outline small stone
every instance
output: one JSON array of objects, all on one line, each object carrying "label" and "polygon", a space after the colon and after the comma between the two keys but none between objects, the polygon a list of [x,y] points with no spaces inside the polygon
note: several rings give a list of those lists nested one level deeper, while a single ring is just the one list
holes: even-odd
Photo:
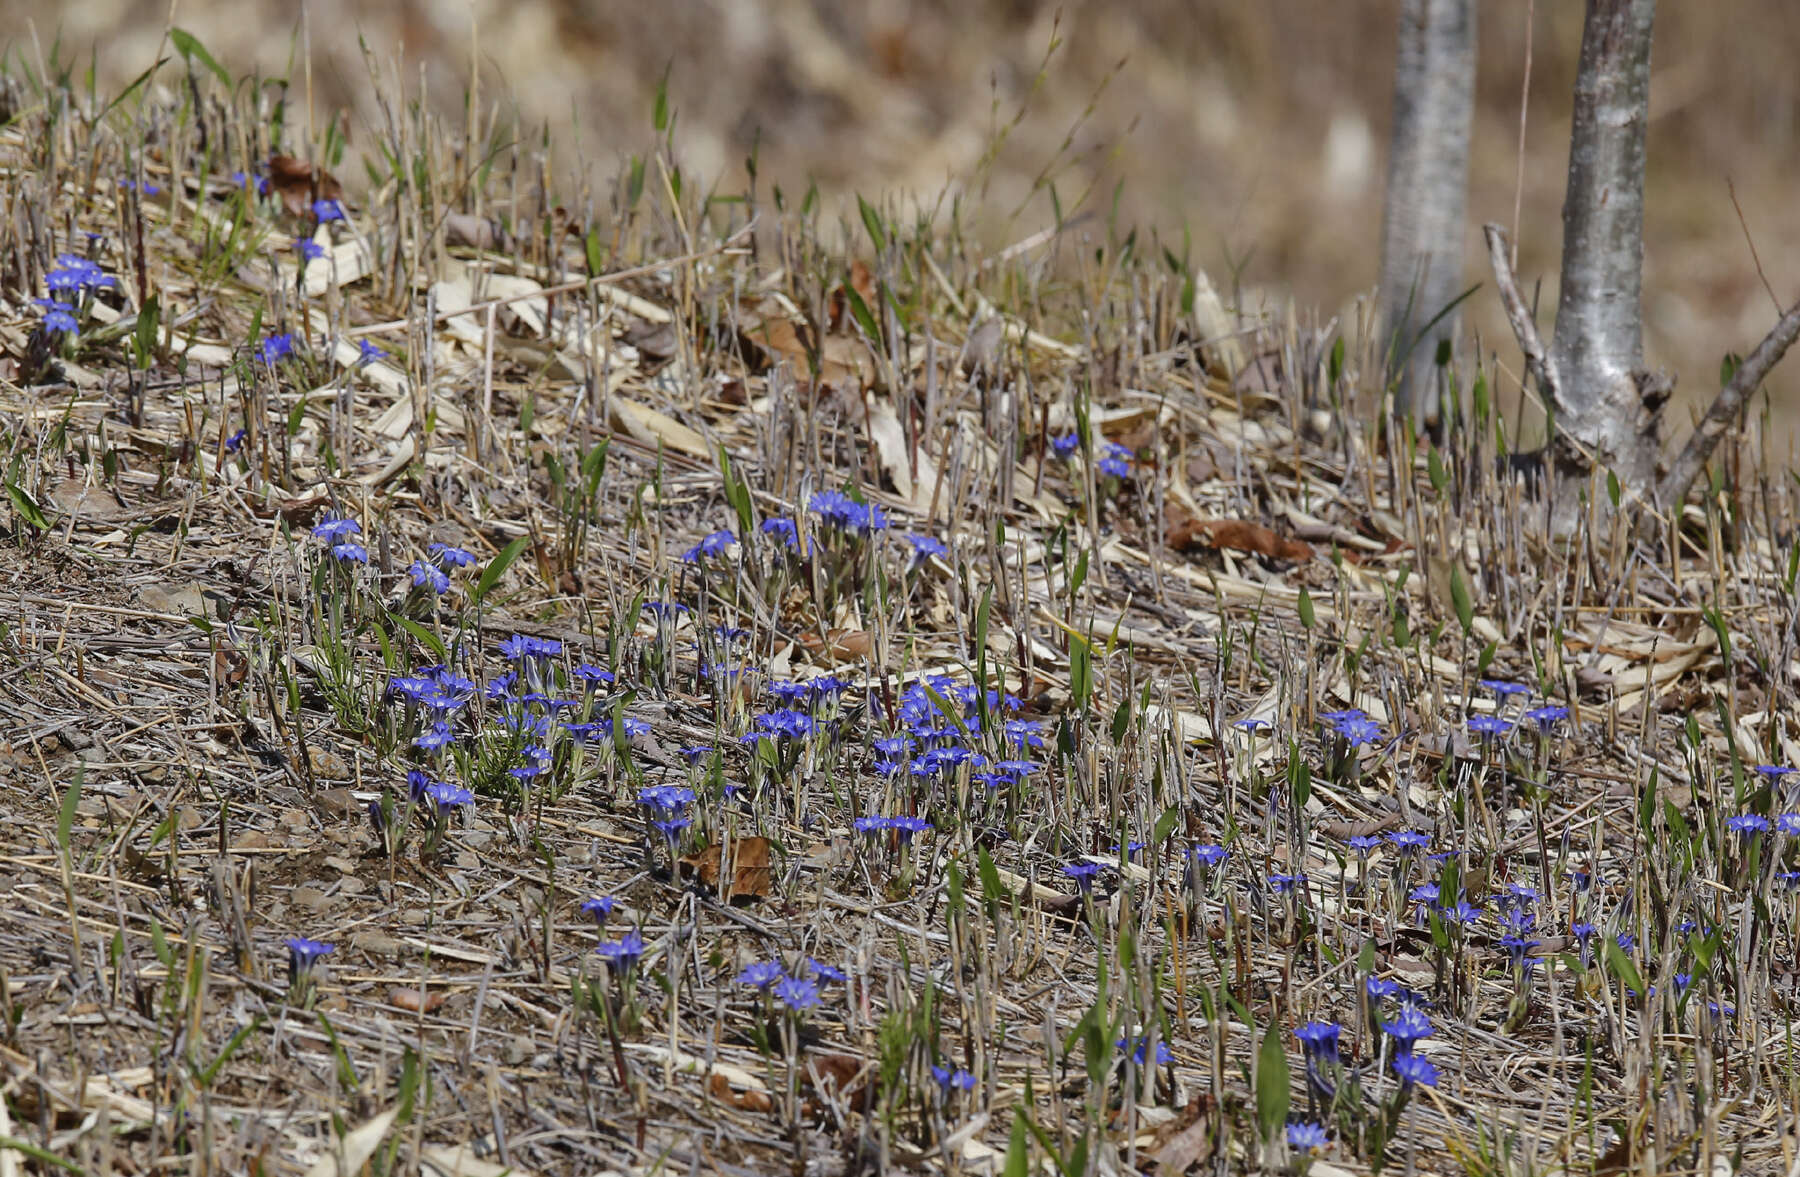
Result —
[{"label": "small stone", "polygon": [[348,875],[354,874],[356,870],[356,864],[344,858],[332,855],[324,860],[324,865],[336,870],[341,874]]},{"label": "small stone", "polygon": [[402,942],[379,931],[368,929],[355,932],[349,939],[351,946],[370,955],[391,958],[399,957],[407,948]]},{"label": "small stone", "polygon": [[292,892],[291,901],[295,906],[318,914],[330,905],[330,897],[316,887],[302,886]]}]

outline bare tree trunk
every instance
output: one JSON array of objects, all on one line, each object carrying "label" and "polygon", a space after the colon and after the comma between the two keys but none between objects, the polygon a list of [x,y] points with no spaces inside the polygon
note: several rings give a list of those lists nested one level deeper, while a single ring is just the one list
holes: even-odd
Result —
[{"label": "bare tree trunk", "polygon": [[1476,17],[1474,0],[1403,0],[1400,13],[1390,154],[1384,212],[1380,283],[1381,319],[1400,387],[1394,408],[1421,423],[1438,417],[1434,357],[1440,341],[1455,337],[1456,315],[1444,315],[1422,339],[1419,333],[1456,298],[1463,271],[1463,244],[1469,148],[1476,60]]},{"label": "bare tree trunk", "polygon": [[1667,383],[1644,372],[1641,336],[1642,225],[1651,46],[1656,0],[1588,0],[1576,83],[1569,169],[1563,216],[1564,230],[1559,304],[1549,358],[1555,374],[1553,392],[1565,462],[1611,469],[1632,495],[1653,496],[1660,443],[1660,410],[1669,393]]}]

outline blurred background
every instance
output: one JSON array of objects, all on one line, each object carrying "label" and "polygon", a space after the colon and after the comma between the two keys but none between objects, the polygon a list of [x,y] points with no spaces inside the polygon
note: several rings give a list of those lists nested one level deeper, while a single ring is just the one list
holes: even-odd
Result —
[{"label": "blurred background", "polygon": [[[650,103],[666,68],[681,165],[731,190],[744,184],[743,160],[760,137],[760,174],[796,196],[815,180],[829,208],[854,194],[963,195],[975,229],[996,247],[1025,238],[1053,221],[1042,180],[1052,179],[1065,212],[1087,191],[1086,211],[1118,214],[1179,247],[1184,234],[1216,285],[1292,296],[1327,318],[1374,284],[1398,0],[996,0],[987,4],[953,0],[397,0],[369,5],[313,0],[305,4],[316,109],[348,108],[353,145],[370,140],[375,108],[358,36],[383,63],[397,59],[457,126],[472,59],[480,66],[482,95],[556,137],[558,173],[610,178],[623,155],[651,147]],[[1800,9],[1788,0],[1661,4],[1654,60],[1644,306],[1650,363],[1679,373],[1676,423],[1715,388],[1722,353],[1749,350],[1800,291]],[[1488,0],[1480,5],[1480,61],[1466,262],[1469,283],[1488,281],[1479,223],[1513,224],[1518,191],[1521,286],[1539,281],[1546,333],[1554,303],[1570,101],[1583,6],[1575,0]],[[100,75],[117,86],[150,64],[169,16],[168,5],[130,0],[0,0],[12,53],[36,61],[60,34],[65,50],[97,50]],[[303,5],[262,0],[179,0],[173,22],[195,34],[227,69],[301,78]],[[1489,282],[1463,320],[1516,373],[1520,365]],[[1791,442],[1800,359],[1774,378],[1782,458]],[[1775,298],[1758,278],[1752,240]],[[1104,233],[1102,218],[1077,231]]]}]

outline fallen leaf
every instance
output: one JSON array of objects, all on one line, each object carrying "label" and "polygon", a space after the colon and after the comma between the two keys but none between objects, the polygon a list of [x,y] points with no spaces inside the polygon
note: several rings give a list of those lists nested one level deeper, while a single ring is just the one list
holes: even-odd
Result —
[{"label": "fallen leaf", "polygon": [[397,1116],[399,1107],[390,1109],[343,1136],[337,1147],[329,1147],[307,1171],[307,1177],[348,1177],[361,1171],[363,1167],[373,1156]]},{"label": "fallen leaf", "polygon": [[[912,448],[908,443],[903,425],[892,403],[887,398],[875,398],[868,410],[868,430],[883,469],[893,483],[896,493],[920,514],[929,514],[931,496],[937,491],[937,470],[924,447]],[[917,465],[917,478],[913,477],[915,460]]]},{"label": "fallen leaf", "polygon": [[858,1081],[873,1078],[874,1073],[865,1060],[857,1056],[840,1053],[816,1053],[808,1056],[806,1062],[808,1082],[816,1090],[825,1090],[828,1084],[831,1092],[848,1099],[853,1098],[864,1089],[865,1083]]},{"label": "fallen leaf", "polygon": [[713,1097],[734,1109],[766,1113],[773,1110],[773,1102],[767,1093],[754,1090],[736,1090],[724,1074],[713,1072],[708,1079],[708,1090]]},{"label": "fallen leaf", "polygon": [[343,194],[340,184],[330,173],[320,169],[316,171],[304,161],[291,156],[275,155],[269,159],[268,170],[271,188],[280,195],[288,212],[295,216],[307,212],[314,200],[342,201]]},{"label": "fallen leaf", "polygon": [[1280,536],[1268,528],[1250,521],[1222,519],[1200,519],[1190,515],[1175,502],[1168,505],[1166,539],[1169,547],[1179,551],[1198,546],[1250,552],[1281,560],[1302,561],[1311,559],[1314,553],[1310,545]]},{"label": "fallen leaf", "polygon": [[[773,364],[786,363],[796,379],[806,379],[810,373],[809,352],[799,326],[779,311],[768,315],[752,307],[744,315],[744,336],[758,346]],[[860,338],[827,333],[819,347],[819,381],[843,392],[859,393],[873,382],[875,368],[867,347]]]},{"label": "fallen leaf", "polygon": [[713,456],[704,438],[689,427],[663,414],[614,394],[610,401],[613,424],[646,445],[653,447],[659,442],[669,449],[707,460]]},{"label": "fallen leaf", "polygon": [[495,218],[477,216],[469,213],[452,212],[443,217],[447,244],[467,246],[482,251],[509,251],[512,247],[511,237]]},{"label": "fallen leaf", "polygon": [[877,289],[873,274],[868,265],[859,258],[852,263],[850,272],[849,283],[862,299],[865,305],[873,311],[876,307],[877,299]]},{"label": "fallen leaf", "polygon": [[448,995],[442,991],[429,991],[423,994],[415,988],[390,987],[387,994],[389,1003],[408,1012],[418,1012],[431,1013],[443,1005]]},{"label": "fallen leaf", "polygon": [[820,656],[833,663],[839,663],[867,658],[872,650],[872,637],[867,631],[839,627],[828,630],[824,638],[810,631],[800,635],[800,642],[816,656]]},{"label": "fallen leaf", "polygon": [[732,883],[728,901],[734,902],[744,898],[765,898],[771,893],[772,871],[770,864],[770,842],[766,837],[741,837],[729,843],[710,846],[700,853],[682,858],[679,865],[703,885],[718,892],[723,845],[730,845],[732,860]]},{"label": "fallen leaf", "polygon": [[1208,1159],[1214,1151],[1213,1124],[1208,1114],[1210,1097],[1202,1096],[1189,1102],[1180,1121],[1173,1121],[1165,1127],[1166,1133],[1151,1154],[1161,1177],[1184,1173],[1195,1165]]}]

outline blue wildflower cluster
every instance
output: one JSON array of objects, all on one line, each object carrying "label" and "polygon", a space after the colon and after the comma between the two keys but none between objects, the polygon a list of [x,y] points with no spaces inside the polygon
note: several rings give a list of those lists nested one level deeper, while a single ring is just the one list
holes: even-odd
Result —
[{"label": "blue wildflower cluster", "polygon": [[93,297],[98,290],[115,286],[117,280],[100,269],[97,263],[80,255],[65,254],[57,256],[54,266],[44,275],[48,297],[32,300],[39,309],[41,327],[47,335],[73,338],[77,336]]}]

